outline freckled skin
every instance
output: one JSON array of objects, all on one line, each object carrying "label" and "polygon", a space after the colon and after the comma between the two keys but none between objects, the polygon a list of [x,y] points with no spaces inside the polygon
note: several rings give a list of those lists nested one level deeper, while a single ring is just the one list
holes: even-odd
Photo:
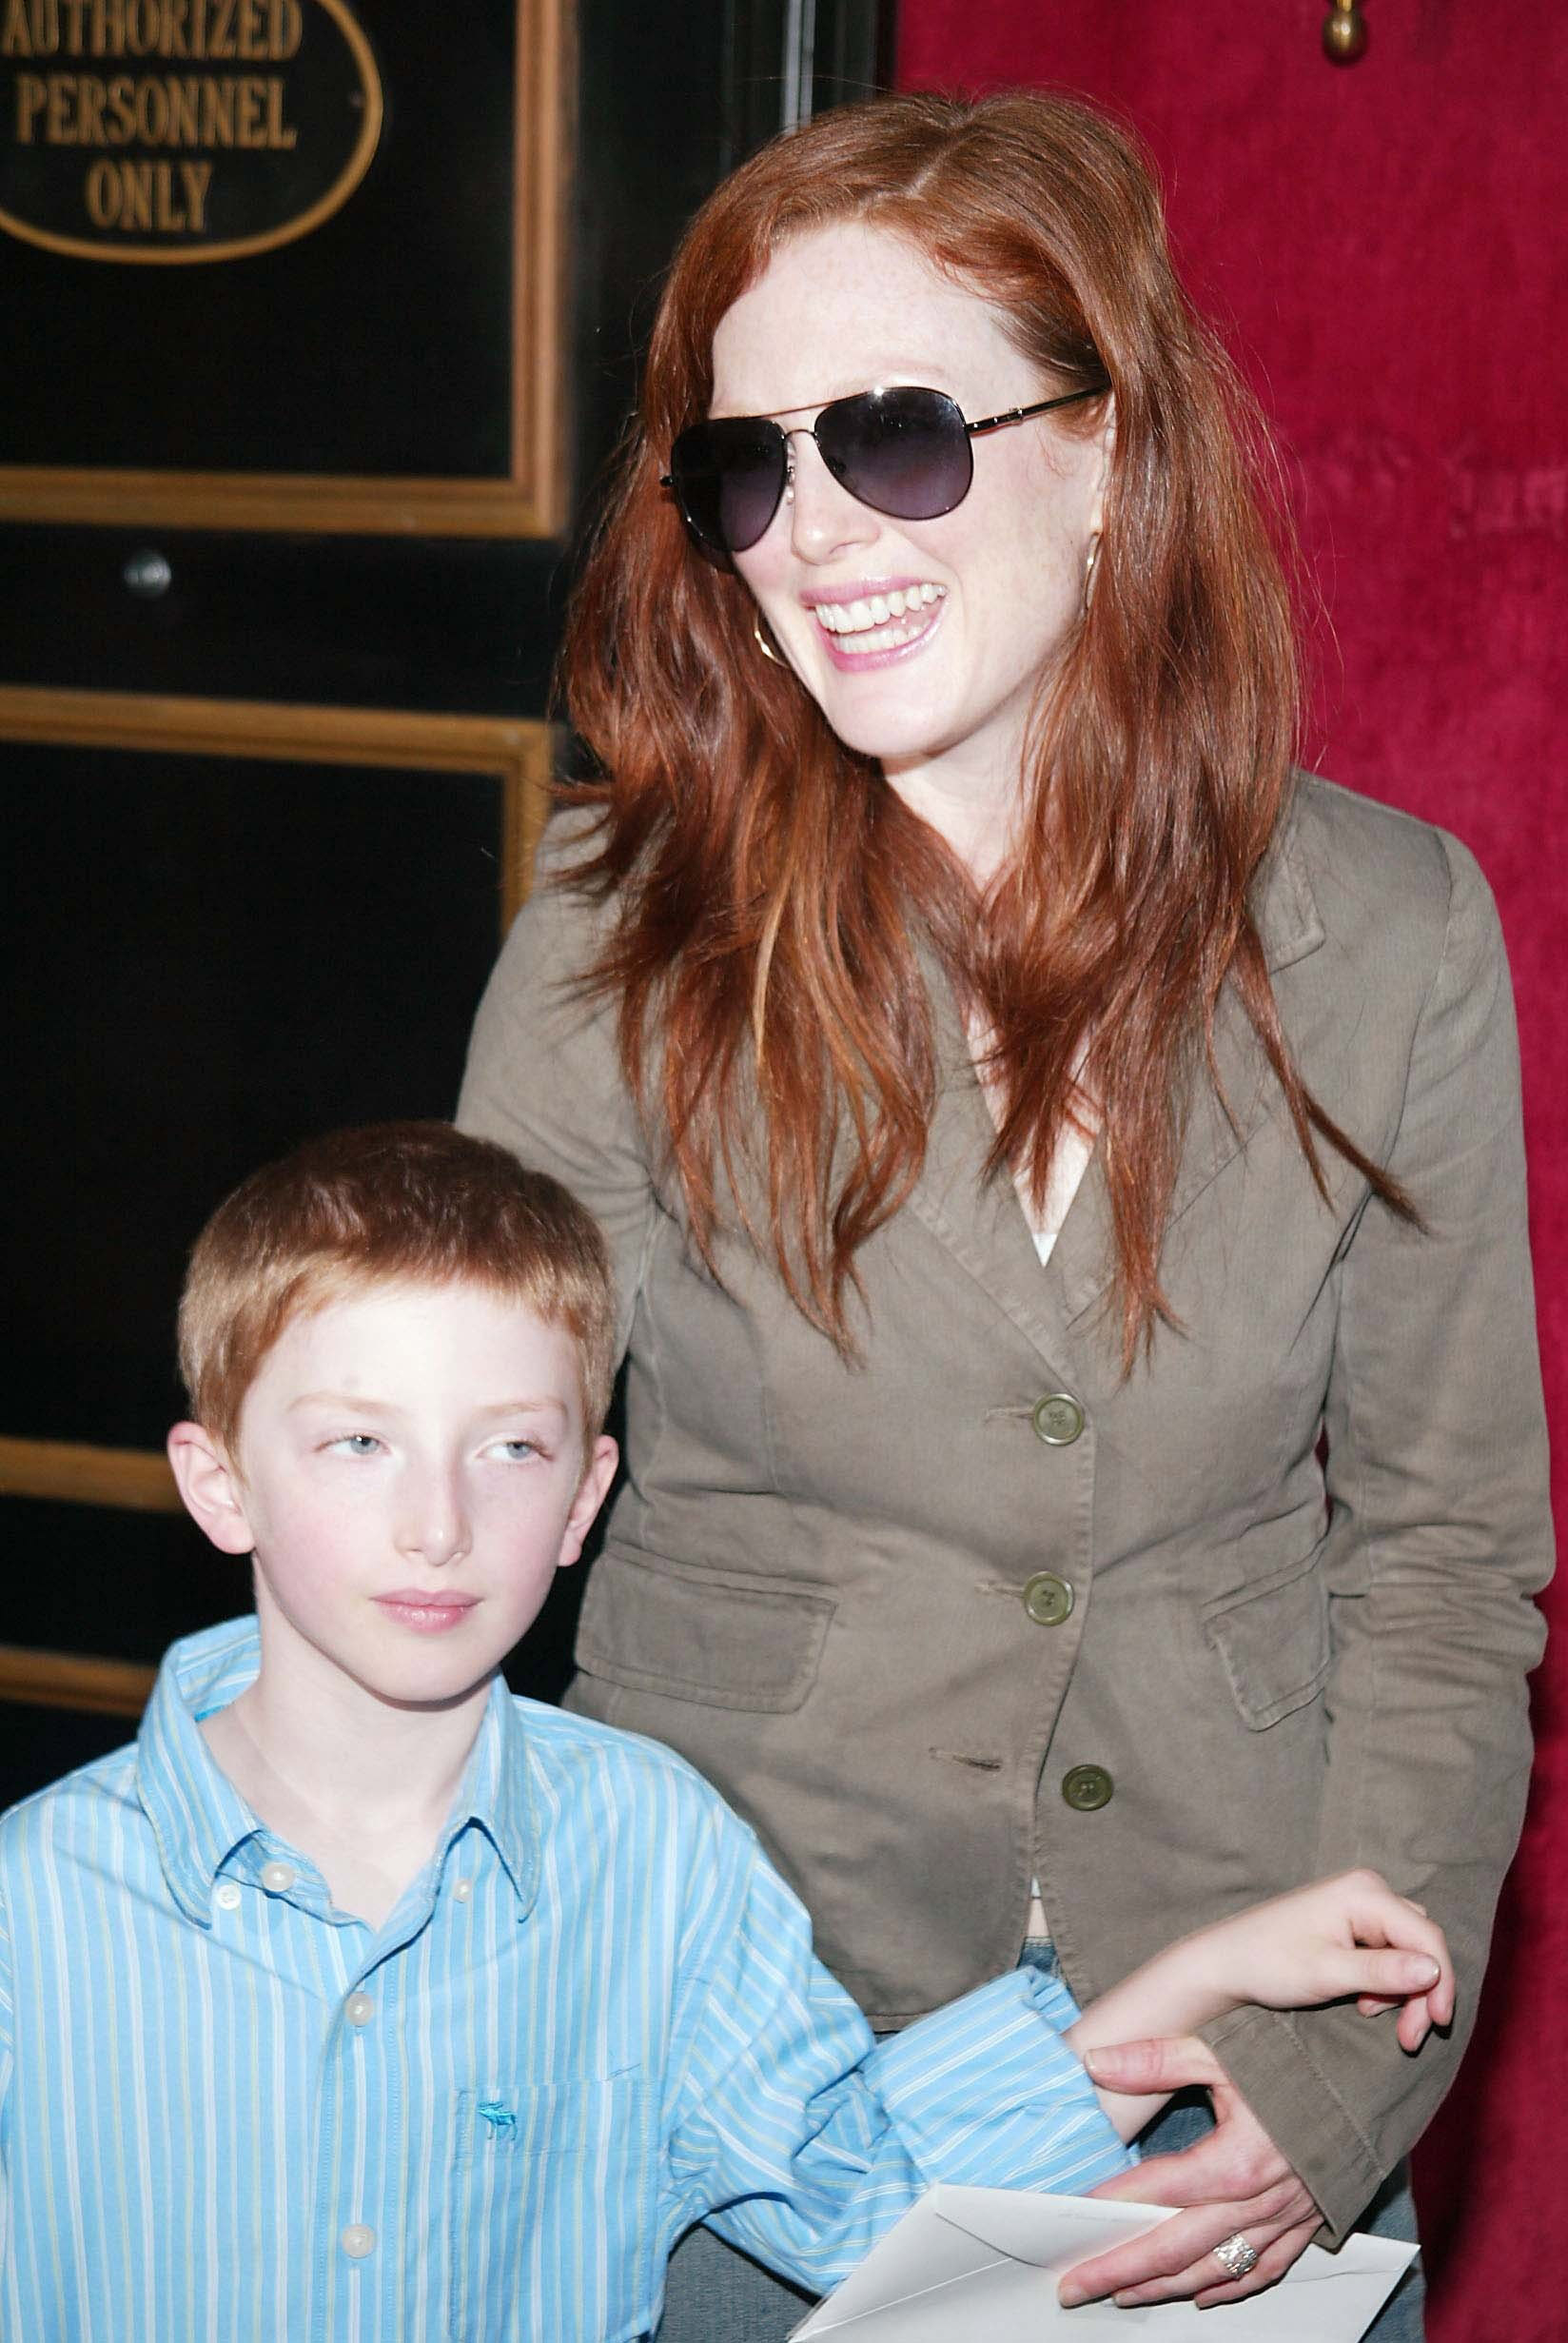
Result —
[{"label": "freckled skin", "polygon": [[[455,1285],[426,1290],[375,1287],[292,1321],[262,1366],[242,1408],[233,1493],[238,1506],[225,1542],[254,1554],[257,1598],[271,1672],[306,1670],[325,1687],[352,1683],[375,1699],[418,1706],[483,1701],[490,1674],[536,1616],[558,1567],[575,1559],[608,1474],[598,1458],[585,1477],[577,1348],[565,1329],[543,1325],[519,1304],[477,1287]],[[471,1603],[452,1627],[434,1637],[413,1631],[383,1598],[411,1590]]]},{"label": "freckled skin", "polygon": [[[1080,623],[1087,546],[1101,519],[1108,435],[1048,416],[975,439],[973,485],[953,512],[929,522],[893,521],[858,502],[830,476],[810,438],[793,438],[794,501],[782,504],[760,541],[735,561],[785,656],[845,743],[879,760],[892,787],[965,852],[978,832],[1004,828],[1021,773],[1024,733],[1034,691]],[[908,242],[885,230],[847,221],[792,239],[722,319],[715,338],[712,414],[771,414],[785,423],[809,422],[827,400],[880,384],[913,382],[949,392],[970,420],[1046,397],[1056,389],[1009,340],[999,310],[933,270]],[[897,659],[847,670],[803,597],[915,578],[946,588],[938,624]]]}]

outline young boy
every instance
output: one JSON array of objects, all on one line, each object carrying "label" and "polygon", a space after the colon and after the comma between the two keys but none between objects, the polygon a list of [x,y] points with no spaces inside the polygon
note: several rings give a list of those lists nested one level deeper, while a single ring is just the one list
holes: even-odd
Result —
[{"label": "young boy", "polygon": [[167,1659],[136,1743],[14,1809],[0,1832],[0,2333],[18,2343],[333,2337],[614,2343],[657,2324],[668,2249],[698,2218],[813,2288],[833,2283],[931,2178],[1075,2191],[1116,2172],[1149,2102],[1101,2107],[1074,2051],[1127,2034],[1186,2030],[1239,2000],[1409,1996],[1398,2022],[1412,2045],[1453,1988],[1441,1932],[1367,1875],[1331,1883],[1189,1939],[1080,2019],[1062,1987],[1024,1968],[881,2045],[811,1952],[807,1920],[744,1827],[682,1761],[654,1744],[507,1695],[498,1668],[581,1544],[616,1462],[601,1426],[613,1367],[611,1287],[597,1228],[562,1189],[443,1124],[339,1133],[245,1182],[197,1242],[180,1317],[192,1415],[168,1442],[181,1495],[214,1545],[253,1561],[256,1615],[177,1644]]}]

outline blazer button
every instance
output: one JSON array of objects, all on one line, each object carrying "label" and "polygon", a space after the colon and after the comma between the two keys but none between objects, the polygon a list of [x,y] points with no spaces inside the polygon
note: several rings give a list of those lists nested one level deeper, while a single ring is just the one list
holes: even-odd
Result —
[{"label": "blazer button", "polygon": [[1063,1778],[1062,1794],[1066,1803],[1076,1812],[1093,1812],[1106,1806],[1113,1797],[1114,1785],[1109,1773],[1100,1765],[1090,1763],[1074,1766]]},{"label": "blazer button", "polygon": [[1035,1624],[1045,1626],[1054,1626],[1066,1621],[1073,1609],[1074,1593],[1071,1585],[1052,1572],[1038,1572],[1029,1578],[1023,1588],[1022,1601],[1028,1616]]},{"label": "blazer button", "polygon": [[1066,1446],[1075,1442],[1083,1430],[1086,1419],[1082,1405],[1073,1397],[1063,1392],[1042,1396],[1032,1408],[1031,1420],[1035,1433],[1043,1443],[1052,1446]]}]

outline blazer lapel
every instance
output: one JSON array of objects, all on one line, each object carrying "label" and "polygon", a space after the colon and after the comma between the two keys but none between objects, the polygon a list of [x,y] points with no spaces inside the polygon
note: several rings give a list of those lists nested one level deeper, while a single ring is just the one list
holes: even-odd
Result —
[{"label": "blazer lapel", "polygon": [[[939,1087],[923,1170],[909,1207],[1018,1329],[1068,1381],[1073,1344],[1068,1331],[1099,1302],[1113,1275],[1113,1240],[1102,1147],[1096,1146],[1047,1263],[1042,1267],[1015,1189],[1004,1173],[981,1183],[981,1169],[994,1133],[947,978],[929,957],[926,968],[937,1032]],[[1170,1215],[1171,1225],[1188,1211],[1273,1109],[1278,1093],[1245,1015],[1227,989],[1215,1014],[1215,1056],[1226,1104],[1223,1107],[1204,1065],[1195,1067],[1186,1085],[1185,1138]],[[1288,817],[1254,887],[1254,913],[1271,975],[1319,948],[1324,934]]]},{"label": "blazer lapel", "polygon": [[[1217,1007],[1214,1031],[1215,1060],[1224,1104],[1203,1062],[1192,1067],[1186,1081],[1184,1141],[1166,1228],[1173,1226],[1190,1210],[1279,1103],[1280,1093],[1252,1028],[1233,992],[1227,986]],[[1325,933],[1296,843],[1294,815],[1288,815],[1254,885],[1253,911],[1271,977],[1318,949]],[[1061,1275],[1068,1325],[1079,1319],[1099,1301],[1112,1276],[1111,1222],[1101,1152],[1097,1148],[1051,1257]]]},{"label": "blazer lapel", "polygon": [[1005,1171],[986,1180],[981,1172],[995,1133],[946,978],[932,971],[931,994],[938,1031],[939,1086],[921,1174],[911,1196],[910,1209],[1029,1342],[1049,1355],[1052,1329],[1043,1305],[1043,1272],[1018,1196]]}]

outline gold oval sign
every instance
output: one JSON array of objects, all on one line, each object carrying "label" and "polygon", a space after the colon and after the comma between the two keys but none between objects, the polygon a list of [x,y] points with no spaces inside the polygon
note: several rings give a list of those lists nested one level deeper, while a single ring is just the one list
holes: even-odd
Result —
[{"label": "gold oval sign", "polygon": [[206,264],[265,252],[310,233],[339,210],[364,177],[379,142],[384,110],[380,77],[367,39],[344,0],[0,0],[0,229],[48,250],[91,260],[144,264]]}]

